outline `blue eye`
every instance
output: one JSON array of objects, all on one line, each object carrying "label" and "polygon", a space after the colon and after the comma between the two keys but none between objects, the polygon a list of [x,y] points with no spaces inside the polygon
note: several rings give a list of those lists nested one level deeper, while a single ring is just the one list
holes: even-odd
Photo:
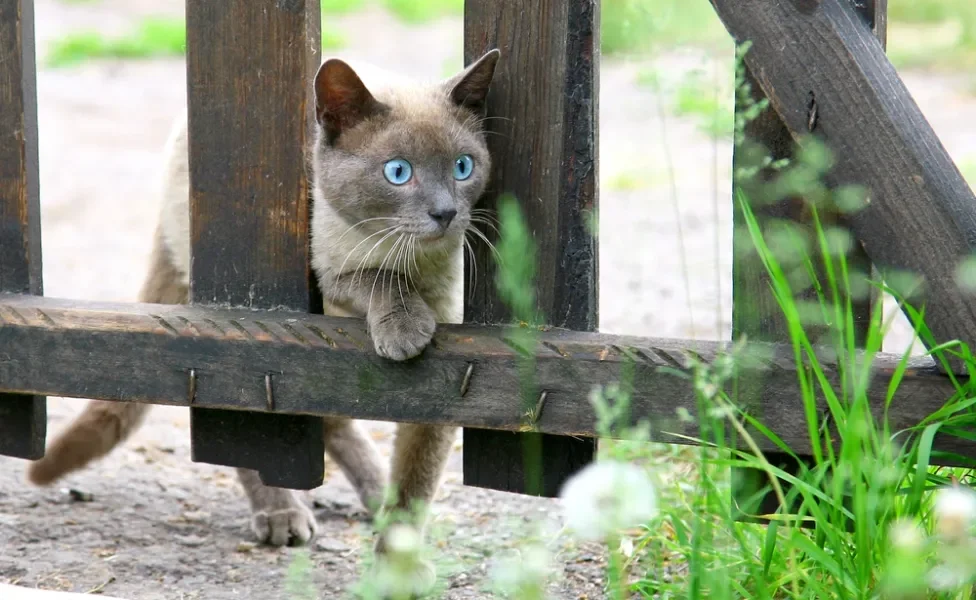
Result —
[{"label": "blue eye", "polygon": [[465,154],[457,158],[454,164],[453,176],[457,180],[464,180],[471,176],[474,167],[472,156]]},{"label": "blue eye", "polygon": [[395,185],[401,185],[409,181],[412,175],[412,166],[408,161],[401,159],[394,159],[385,163],[384,168],[384,175],[389,182]]}]

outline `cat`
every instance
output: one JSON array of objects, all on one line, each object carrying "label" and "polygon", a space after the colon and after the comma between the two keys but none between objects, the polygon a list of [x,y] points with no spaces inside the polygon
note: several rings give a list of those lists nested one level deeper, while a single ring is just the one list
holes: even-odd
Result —
[{"label": "cat", "polygon": [[[437,323],[461,323],[463,315],[463,239],[475,216],[473,207],[486,189],[491,163],[482,126],[484,105],[500,54],[495,48],[448,80],[431,84],[415,82],[369,65],[355,65],[333,57],[322,63],[315,77],[316,127],[308,164],[313,206],[310,233],[312,263],[323,297],[326,315],[364,318],[376,353],[390,360],[403,361],[419,355],[432,339]],[[398,424],[390,469],[386,469],[372,441],[352,419],[323,418],[324,446],[371,513],[378,508],[402,514],[418,502],[428,506],[437,490],[457,429],[452,426]],[[166,142],[161,205],[147,274],[138,296],[140,302],[175,304],[188,303],[190,254],[187,128],[185,111]],[[28,478],[34,485],[47,485],[105,455],[131,435],[142,423],[151,404],[92,401],[50,444],[44,457],[28,467]],[[251,508],[251,528],[260,542],[276,546],[306,544],[318,531],[313,513],[291,490],[264,486],[254,470],[236,469]],[[382,532],[374,544],[379,553],[386,549]],[[423,533],[424,517],[409,523]],[[382,504],[389,489],[395,493]]]}]

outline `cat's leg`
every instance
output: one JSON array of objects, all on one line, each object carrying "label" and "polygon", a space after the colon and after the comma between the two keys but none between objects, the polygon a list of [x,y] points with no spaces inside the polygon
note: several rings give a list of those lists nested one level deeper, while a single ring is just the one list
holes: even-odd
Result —
[{"label": "cat's leg", "polygon": [[[258,472],[249,469],[237,468],[238,477],[251,506],[252,518],[252,529],[259,541],[273,546],[302,545],[312,539],[317,532],[317,524],[313,513],[292,490],[267,486],[261,482]],[[372,512],[380,505],[386,478],[380,456],[373,443],[352,420],[325,417],[323,431],[326,451],[330,458],[335,461],[353,486],[365,506]]]},{"label": "cat's leg", "polygon": [[[425,526],[427,510],[437,492],[451,448],[456,438],[457,428],[452,426],[438,426],[401,423],[397,428],[392,460],[391,483],[396,492],[395,502],[390,508],[407,520],[406,524],[413,526],[422,535]],[[382,534],[376,541],[376,552],[386,552],[386,539]]]},{"label": "cat's leg", "polygon": [[273,546],[302,545],[312,539],[317,532],[316,518],[310,508],[304,504],[293,490],[267,486],[261,482],[258,472],[250,469],[236,468],[238,477],[251,506],[252,516],[251,524],[253,532],[261,543],[266,543]]},{"label": "cat's leg", "polygon": [[357,493],[364,507],[372,514],[380,507],[387,478],[380,454],[372,441],[354,420],[340,418],[323,418],[324,438],[326,453],[338,466]]}]

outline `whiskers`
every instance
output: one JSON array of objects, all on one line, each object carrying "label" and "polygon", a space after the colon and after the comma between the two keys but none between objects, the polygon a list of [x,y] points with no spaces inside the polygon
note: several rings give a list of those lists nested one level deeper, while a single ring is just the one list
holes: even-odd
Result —
[{"label": "whiskers", "polygon": [[473,296],[478,274],[478,263],[477,256],[468,234],[472,234],[486,245],[493,254],[496,260],[500,260],[500,255],[495,246],[477,225],[482,225],[494,232],[495,236],[499,236],[498,222],[492,211],[485,209],[473,209],[471,213],[470,222],[465,231],[464,246],[470,259],[471,269],[469,273],[469,302]]},{"label": "whiskers", "polygon": [[507,139],[508,135],[499,131],[490,130],[483,127],[487,121],[493,120],[513,122],[510,118],[498,116],[480,116],[472,114],[467,116],[463,122],[456,122],[452,127],[451,137],[457,142],[462,138],[462,132],[468,129],[473,129],[486,136],[491,135],[497,135]]},{"label": "whiskers", "polygon": [[[337,239],[335,244],[351,231],[369,222],[384,221],[394,223],[366,236],[348,251],[336,272],[330,301],[335,303],[342,293],[341,277],[348,276],[350,286],[360,286],[370,270],[375,270],[367,303],[367,313],[372,307],[373,297],[379,284],[380,293],[398,294],[401,303],[407,307],[406,297],[417,287],[415,278],[419,271],[416,257],[418,240],[416,235],[406,232],[401,220],[390,217],[378,217],[361,221],[348,228]],[[362,253],[352,272],[346,272],[346,264],[357,255],[362,247],[369,242],[373,242],[368,250]],[[381,256],[376,253],[386,246]]]},{"label": "whiskers", "polygon": [[[347,252],[334,276],[333,288],[329,294],[330,302],[336,303],[350,288],[365,284],[370,287],[367,302],[367,312],[371,310],[375,294],[390,294],[389,299],[397,299],[407,310],[409,305],[408,298],[422,287],[424,279],[423,269],[429,269],[441,261],[441,250],[435,250],[425,245],[423,235],[408,231],[409,224],[395,218],[381,217],[362,221],[348,228],[336,241],[340,240],[351,231],[368,222],[385,221],[391,224],[363,237]],[[469,300],[473,297],[475,284],[479,275],[477,242],[483,243],[498,261],[501,257],[492,240],[499,235],[498,222],[492,211],[485,209],[473,209],[470,214],[469,222],[462,237],[463,250],[470,265],[468,276]],[[354,268],[347,271],[348,264],[355,264]],[[428,256],[428,251],[435,251],[435,256]],[[347,278],[347,283],[343,284],[343,278]],[[370,271],[374,272],[370,281]],[[369,243],[368,250],[363,250]]]}]

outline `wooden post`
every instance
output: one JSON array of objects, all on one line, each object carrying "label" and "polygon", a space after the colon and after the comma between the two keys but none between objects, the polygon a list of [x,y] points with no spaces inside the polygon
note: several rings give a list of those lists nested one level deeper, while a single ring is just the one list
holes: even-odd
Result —
[{"label": "wooden post", "polygon": [[[192,242],[191,302],[265,309],[320,310],[309,260],[308,227],[310,215],[305,155],[314,115],[310,86],[320,62],[320,5],[318,0],[228,0],[217,3],[206,0],[186,1],[189,134],[191,238]],[[266,485],[300,489],[319,487],[324,474],[324,450],[321,419],[307,416],[197,409],[191,411],[193,460],[256,469]],[[274,407],[274,390],[283,384],[277,371],[241,372],[236,385],[221,390],[223,394],[252,398]],[[218,378],[202,366],[194,370],[195,388],[201,391]]]},{"label": "wooden post", "polygon": [[[599,39],[599,2],[595,0],[545,0],[526,10],[520,3],[503,0],[467,0],[465,7],[465,61],[470,62],[491,48],[500,48],[502,56],[488,101],[489,146],[493,159],[493,174],[484,203],[491,208],[500,194],[511,193],[519,200],[538,249],[538,304],[549,324],[581,331],[594,331],[598,324],[598,243],[587,222],[597,211]],[[465,485],[547,496],[555,496],[565,479],[593,459],[597,440],[528,433],[522,434],[465,428],[463,462]],[[474,288],[467,293],[466,322],[499,323],[511,318],[495,293],[495,264],[488,249],[476,243],[477,280],[466,279]],[[524,464],[532,455],[541,457],[541,466]]]},{"label": "wooden post", "polygon": [[[0,292],[43,295],[39,198],[37,119],[33,0],[11,0],[0,3]],[[0,454],[29,459],[40,459],[44,453],[46,430],[46,401],[44,397],[0,394]],[[0,312],[0,323],[22,320],[20,313]]]},{"label": "wooden post", "polygon": [[[752,247],[742,212],[736,203],[734,207],[733,284],[733,340],[745,336],[751,340],[771,342],[789,342],[789,329],[784,316],[771,292],[769,276]],[[780,507],[775,494],[767,493],[757,497],[757,492],[768,483],[767,475],[762,470],[733,467],[734,494],[737,519],[750,520],[749,514],[771,514]],[[795,145],[793,137],[778,114],[770,108],[746,126],[745,133],[750,141],[761,143],[774,159],[793,158]],[[773,203],[757,197],[752,209],[764,230],[771,222],[789,220],[813,237],[813,224],[802,198],[786,198]],[[886,41],[887,0],[868,0],[857,6],[857,11],[884,45]],[[852,300],[856,339],[859,347],[865,342],[871,315],[873,296]],[[871,262],[861,245],[857,243],[847,257],[850,272],[870,276],[872,268]],[[790,455],[777,452],[766,453],[767,460],[789,472],[798,473],[800,466]],[[753,101],[758,102],[766,98],[752,70],[747,67],[745,71],[747,82],[751,87]],[[740,395],[747,401],[760,391],[763,382],[753,380],[740,387]],[[819,216],[824,227],[845,226],[839,214],[822,212]],[[734,170],[748,165],[747,158],[738,146],[733,153]],[[798,300],[817,302],[816,290],[812,286],[798,293]],[[827,332],[825,327],[807,327],[807,331],[815,340]],[[769,170],[758,175],[761,181],[774,174]],[[816,275],[821,282],[827,282],[822,268]],[[736,181],[734,187],[742,185],[749,189],[748,183]],[[789,487],[786,482],[781,482],[785,489]]]}]

